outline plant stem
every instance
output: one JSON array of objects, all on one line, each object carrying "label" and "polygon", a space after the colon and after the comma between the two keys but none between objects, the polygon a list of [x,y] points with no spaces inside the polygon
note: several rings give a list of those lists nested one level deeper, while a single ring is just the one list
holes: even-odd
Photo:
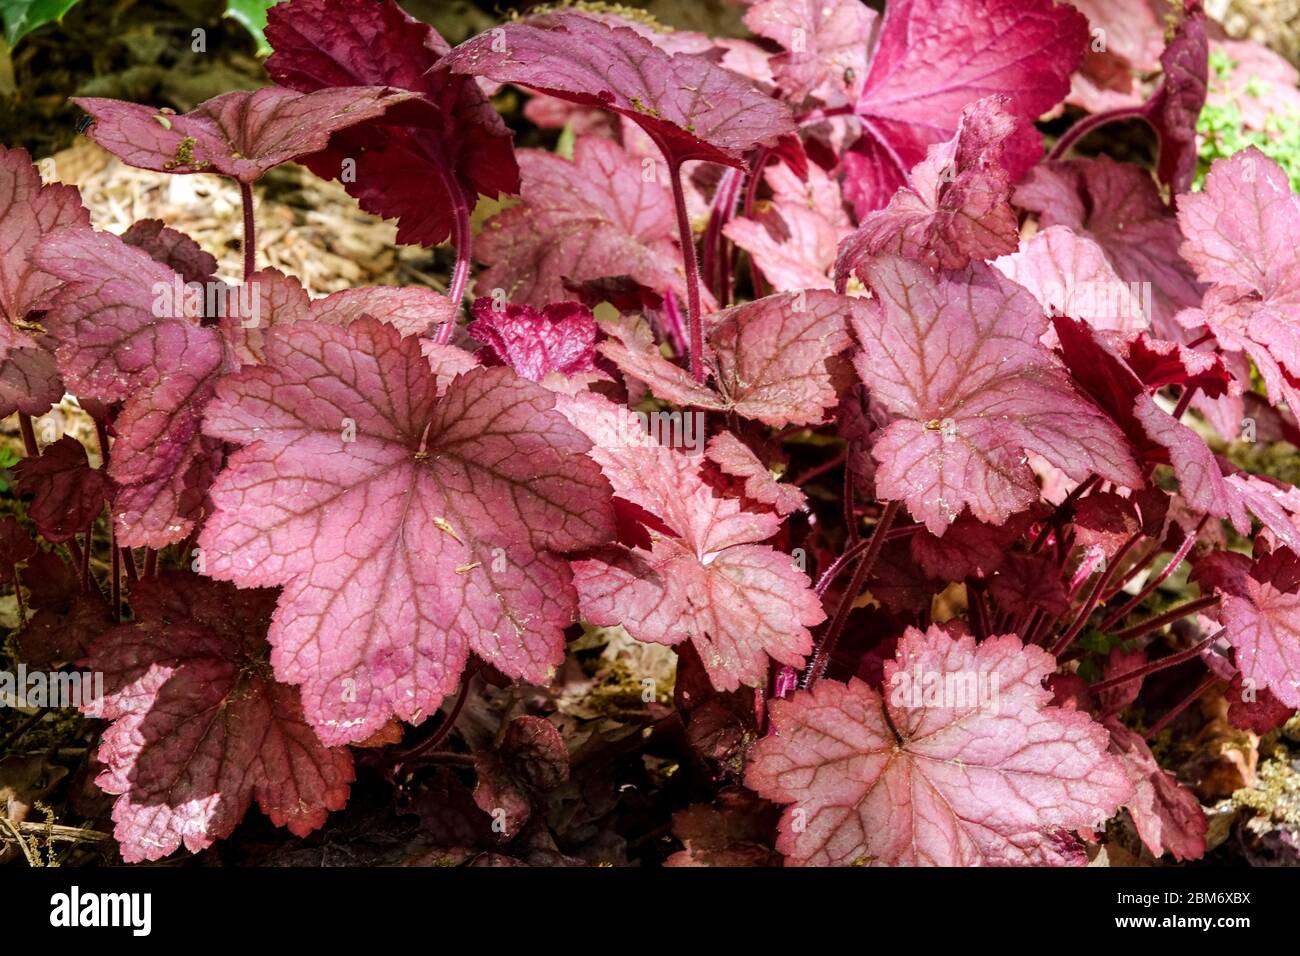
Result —
[{"label": "plant stem", "polygon": [[426,753],[431,750],[444,740],[453,727],[468,697],[471,685],[476,675],[468,672],[463,679],[460,691],[449,713],[429,738],[406,751],[397,754],[398,762],[405,762]]},{"label": "plant stem", "polygon": [[1151,740],[1170,724],[1174,719],[1199,698],[1211,687],[1222,679],[1211,673],[1185,698],[1177,704],[1156,723],[1146,734],[1146,739]]},{"label": "plant stem", "polygon": [[158,563],[159,553],[156,549],[150,548],[146,550],[143,573],[145,577],[150,577],[155,576],[158,572]]},{"label": "plant stem", "polygon": [[802,689],[810,689],[825,673],[839,637],[846,623],[854,602],[882,550],[889,529],[901,504],[896,500],[887,503],[874,529],[865,554],[858,564],[838,605],[834,616],[815,650],[812,658],[800,684]]},{"label": "plant stem", "polygon": [[1152,673],[1169,668],[1198,656],[1203,649],[1224,634],[1226,629],[1221,628],[1193,646],[1112,678],[1108,678],[1090,686],[1090,690],[1095,693],[1115,687],[1146,676]]},{"label": "plant stem", "polygon": [[242,182],[240,186],[243,217],[243,253],[244,283],[248,282],[256,269],[254,201],[251,184]]},{"label": "plant stem", "polygon": [[18,415],[21,432],[27,457],[37,457],[40,452],[31,417],[27,414],[20,411]]},{"label": "plant stem", "polygon": [[122,550],[117,543],[116,525],[110,514],[111,580],[111,597],[113,608],[113,619],[116,624],[121,621],[121,556]]},{"label": "plant stem", "polygon": [[34,727],[54,709],[47,706],[39,709],[33,714],[29,716],[16,728],[0,742],[0,754],[4,754],[28,732]]},{"label": "plant stem", "polygon": [[27,617],[25,603],[23,596],[16,563],[10,563],[10,573],[13,583],[13,587],[16,600],[19,623],[19,630],[25,629],[27,622]]},{"label": "plant stem", "polygon": [[690,371],[696,382],[703,382],[705,378],[702,359],[703,341],[699,271],[694,238],[685,203],[681,164],[673,162],[669,170],[686,278],[687,292],[687,312],[690,341]]},{"label": "plant stem", "polygon": [[1081,606],[1073,622],[1050,652],[1054,657],[1058,657],[1080,633],[1097,604],[1099,597],[1120,566],[1123,559],[1142,536],[1140,531],[1127,538],[1110,562],[1106,571],[1098,575],[1096,582]]},{"label": "plant stem", "polygon": [[1218,597],[1212,595],[1201,597],[1184,603],[1162,614],[1139,623],[1125,630],[1117,632],[1112,636],[1118,641],[1125,641],[1147,634],[1204,608],[1212,606],[1218,602]]},{"label": "plant stem", "polygon": [[470,273],[473,238],[468,201],[462,188],[452,175],[444,171],[442,175],[443,183],[452,203],[452,239],[456,248],[456,261],[453,269],[448,296],[454,308],[453,317],[439,329],[436,338],[438,344],[445,344],[449,342],[461,308]]},{"label": "plant stem", "polygon": [[730,245],[723,231],[726,224],[733,216],[744,172],[734,168],[727,168],[714,196],[703,244],[702,279],[712,291],[720,304],[724,307],[730,302]]},{"label": "plant stem", "polygon": [[1110,615],[1098,626],[1104,631],[1112,627],[1135,609],[1170,576],[1185,559],[1197,540],[1197,536],[1206,519],[1202,518],[1196,529],[1190,534],[1185,536],[1184,540],[1165,567],[1146,584],[1139,593]]},{"label": "plant stem", "polygon": [[1059,160],[1065,157],[1071,147],[1089,133],[1098,128],[1109,123],[1132,118],[1143,118],[1145,114],[1142,107],[1126,107],[1091,115],[1073,124],[1057,141],[1049,155],[1049,160]]}]

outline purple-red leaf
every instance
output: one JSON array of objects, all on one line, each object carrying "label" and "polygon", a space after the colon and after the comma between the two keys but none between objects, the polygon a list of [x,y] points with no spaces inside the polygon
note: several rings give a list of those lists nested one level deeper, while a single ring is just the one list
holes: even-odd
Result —
[{"label": "purple-red leaf", "polygon": [[881,498],[904,501],[914,518],[925,523],[932,533],[942,534],[966,506],[976,519],[999,525],[1037,500],[1039,492],[1025,452],[1039,454],[1078,482],[1095,472],[1130,488],[1144,484],[1121,431],[1074,388],[1056,358],[1039,341],[1048,323],[1031,295],[986,265],[977,263],[960,272],[935,275],[924,266],[889,256],[868,262],[864,273],[877,296],[852,323],[863,349],[855,363],[874,400],[896,416],[872,447],[879,466],[874,480]]},{"label": "purple-red leaf", "polygon": [[1167,852],[1177,861],[1199,859],[1204,855],[1207,826],[1205,815],[1194,793],[1179,783],[1172,773],[1160,767],[1143,738],[1112,718],[1105,723],[1112,737],[1110,752],[1120,759],[1134,787],[1134,795],[1124,804],[1144,845],[1156,858]]},{"label": "purple-red leaf", "polygon": [[35,496],[28,507],[28,514],[43,537],[53,543],[62,543],[84,532],[102,512],[111,492],[110,484],[103,470],[90,468],[84,447],[74,438],[65,436],[45,448],[39,457],[22,459],[13,469],[18,491]]},{"label": "purple-red leaf", "polygon": [[[1087,20],[1071,7],[1048,0],[903,0],[888,4],[876,48],[856,109],[864,131],[850,155],[846,192],[859,214],[883,207],[910,169],[924,158],[928,146],[949,139],[957,129],[962,110],[970,103],[990,95],[1005,94],[1009,112],[1029,121],[1058,104],[1069,90],[1069,77],[1080,62],[1087,37]],[[1013,182],[1029,167],[1023,165],[1009,173]]]},{"label": "purple-red leaf", "polygon": [[1041,683],[1056,666],[1052,656],[1009,635],[990,638],[977,646],[969,635],[956,640],[939,626],[923,633],[910,627],[900,640],[896,659],[885,664],[885,690],[879,693],[855,678],[846,686],[825,679],[789,700],[771,702],[772,734],[757,743],[745,783],[767,798],[786,805],[777,845],[789,863],[823,865],[1053,865],[1085,863],[1082,847],[1069,831],[1102,822],[1131,796],[1132,788],[1119,761],[1105,752],[1110,741],[1105,729],[1083,713],[1050,706],[1052,695]]},{"label": "purple-red leaf", "polygon": [[344,327],[308,322],[273,331],[266,346],[268,365],[245,368],[222,382],[204,425],[210,435],[243,445],[211,490],[215,509],[200,538],[208,573],[243,585],[285,584],[270,633],[276,674],[285,681],[302,685],[307,718],[328,743],[365,740],[393,716],[415,723],[435,711],[444,695],[456,688],[471,650],[511,677],[544,683],[563,655],[563,630],[575,618],[576,600],[567,565],[555,553],[601,545],[613,535],[608,485],[585,453],[590,443],[554,412],[554,396],[506,368],[474,369],[453,379],[442,398],[418,340],[368,318]]},{"label": "purple-red leaf", "polygon": [[[424,108],[435,107],[436,113],[418,129],[377,123],[335,133],[327,149],[303,159],[319,176],[340,178],[366,211],[398,221],[398,242],[434,245],[451,235],[456,207],[463,202],[472,208],[478,195],[517,194],[520,173],[513,154],[512,135],[473,79],[451,74],[438,63],[450,48],[434,29],[408,15],[393,0],[293,0],[268,9],[266,37],[275,51],[265,64],[270,75],[283,85],[306,92],[331,87],[390,86],[424,95]],[[355,175],[343,176],[344,160],[353,160]]]},{"label": "purple-red leaf", "polygon": [[254,800],[273,822],[302,837],[323,824],[329,811],[343,808],[355,773],[349,751],[324,747],[304,719],[297,689],[274,682],[267,661],[266,628],[276,595],[270,590],[243,591],[185,573],[170,572],[142,580],[131,593],[136,622],[109,630],[91,647],[90,668],[104,674],[103,716],[111,722],[102,739],[98,757],[107,766],[95,782],[106,792],[119,795],[113,810],[116,836],[126,862],[162,859],[183,845],[194,853],[231,834]]},{"label": "purple-red leaf", "polygon": [[193,529],[220,453],[218,445],[200,433],[200,421],[218,376],[232,365],[219,329],[199,324],[202,316],[192,314],[182,277],[144,251],[106,233],[79,228],[64,230],[46,239],[35,254],[41,268],[65,281],[45,319],[58,347],[59,366],[70,388],[83,398],[126,403],[113,424],[117,435],[108,472],[119,488],[113,506],[119,544],[160,548],[185,538]]},{"label": "purple-red leaf", "polygon": [[473,302],[472,311],[475,319],[468,327],[469,334],[485,345],[495,364],[509,365],[518,375],[538,383],[551,373],[557,373],[566,378],[578,373],[597,371],[594,366],[596,323],[590,309],[574,301],[549,304],[540,312],[530,307],[511,304],[500,310],[495,309],[492,298],[482,297]]},{"label": "purple-red leaf", "polygon": [[670,165],[697,159],[741,167],[743,153],[757,145],[774,145],[779,137],[794,131],[789,109],[735,74],[714,64],[707,56],[682,53],[670,55],[628,26],[610,24],[574,11],[558,10],[515,21],[481,34],[456,48],[442,63],[452,71],[520,85],[579,104],[613,110],[638,123],[657,144]]},{"label": "purple-red leaf", "polygon": [[600,346],[598,351],[617,364],[624,374],[646,382],[658,397],[681,404],[733,412],[775,426],[819,423],[837,400],[826,361],[852,344],[844,321],[849,317],[862,317],[868,310],[863,301],[820,290],[773,295],[710,315],[705,363],[712,371],[713,387],[694,381],[686,371],[663,358],[654,343],[626,325],[610,326],[611,339]]}]

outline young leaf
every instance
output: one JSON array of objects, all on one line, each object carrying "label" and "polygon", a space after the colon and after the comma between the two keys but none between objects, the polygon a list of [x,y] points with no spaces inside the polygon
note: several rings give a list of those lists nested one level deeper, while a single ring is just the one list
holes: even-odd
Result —
[{"label": "young leaf", "polygon": [[497,82],[512,83],[579,104],[612,110],[636,122],[656,142],[670,166],[695,159],[741,167],[743,153],[757,145],[774,145],[778,138],[795,131],[788,107],[758,91],[753,85],[703,56],[683,53],[669,54],[626,25],[614,25],[574,11],[555,10],[508,23],[462,43],[441,63],[455,73],[478,75]]},{"label": "young leaf", "polygon": [[52,543],[62,543],[84,532],[102,512],[112,489],[103,469],[90,469],[84,447],[74,438],[65,436],[43,449],[39,457],[27,457],[14,466],[17,491],[35,496],[28,507],[28,513],[43,538]]},{"label": "young leaf", "polygon": [[867,213],[855,234],[841,245],[835,268],[837,284],[851,272],[859,275],[866,260],[884,252],[923,262],[936,268],[959,269],[976,260],[986,260],[1015,251],[1020,240],[1017,216],[1010,204],[1012,169],[1031,165],[1041,157],[1041,140],[1031,124],[1007,112],[1008,98],[999,96],[978,101],[964,108],[953,139],[930,146],[925,159],[909,172],[909,185],[892,196],[886,208]]},{"label": "young leaf", "polygon": [[218,266],[215,257],[201,248],[193,239],[178,231],[165,226],[159,218],[135,221],[121,236],[123,241],[144,251],[157,262],[171,268],[180,274],[185,282],[206,282],[215,278]]},{"label": "young leaf", "polygon": [[[1069,76],[1079,64],[1087,38],[1087,20],[1069,5],[1040,0],[906,0],[888,3],[868,74],[855,108],[864,132],[845,158],[846,193],[860,216],[883,206],[914,165],[924,159],[927,147],[950,138],[958,128],[962,108],[988,95],[1004,94],[1010,114],[1030,121],[1059,103],[1069,89]],[[1009,171],[1013,183],[1029,167]]]},{"label": "young leaf", "polygon": [[801,667],[813,644],[808,629],[826,617],[819,601],[790,555],[759,544],[776,533],[781,522],[773,513],[744,511],[738,499],[721,497],[703,478],[699,461],[654,442],[629,411],[589,393],[566,404],[566,415],[593,440],[592,458],[599,462],[617,497],[648,514],[646,546],[608,548],[572,565],[584,619],[600,626],[623,625],[636,639],[671,645],[691,638],[715,688],[726,691],[743,685],[760,687],[767,679],[769,656],[784,664]]},{"label": "young leaf", "polygon": [[806,499],[802,491],[792,485],[780,482],[755,454],[752,450],[731,432],[721,431],[710,440],[705,453],[724,473],[744,480],[745,494],[752,499],[772,506],[780,515],[785,516],[806,507]]},{"label": "young leaf", "polygon": [[346,327],[307,322],[272,331],[266,346],[268,365],[246,368],[222,381],[204,424],[209,435],[243,445],[211,490],[215,510],[199,539],[210,575],[246,586],[285,584],[269,636],[278,677],[302,686],[307,718],[327,743],[365,740],[393,716],[415,723],[436,710],[443,697],[457,686],[471,649],[508,676],[544,683],[563,655],[563,629],[574,620],[576,601],[567,566],[555,553],[603,545],[614,532],[608,485],[585,453],[590,444],[553,411],[555,397],[506,368],[474,369],[453,379],[441,399],[418,340],[365,317]]},{"label": "young leaf", "polygon": [[646,382],[658,397],[680,404],[729,411],[775,426],[819,423],[837,400],[826,361],[851,345],[844,318],[866,314],[867,308],[862,301],[818,289],[770,296],[711,315],[706,345],[712,350],[713,387],[695,382],[686,371],[663,358],[654,344],[625,325],[610,326],[611,339],[598,348],[626,374]]},{"label": "young leaf", "polygon": [[473,79],[450,74],[439,62],[450,48],[434,29],[408,15],[392,0],[296,0],[278,3],[268,11],[266,35],[275,51],[266,63],[268,73],[281,84],[306,93],[330,87],[388,86],[421,94],[434,116],[418,128],[374,124],[333,134],[328,149],[304,158],[304,162],[323,178],[339,178],[366,211],[398,221],[398,242],[433,246],[451,235],[459,191],[471,209],[480,194],[492,197],[519,192],[519,170],[514,157],[512,134]]},{"label": "young leaf", "polygon": [[508,365],[518,374],[531,381],[540,382],[551,372],[566,377],[579,373],[595,371],[594,359],[597,328],[591,310],[577,302],[565,302],[548,305],[540,312],[528,306],[510,305],[500,312],[493,308],[493,299],[482,297],[473,302],[472,312],[476,319],[467,327],[470,335],[486,345],[494,364]]},{"label": "young leaf", "polygon": [[1013,635],[994,636],[977,645],[970,635],[955,639],[940,627],[923,632],[909,627],[898,643],[897,657],[884,665],[888,698],[855,678],[847,686],[826,679],[790,699],[770,703],[773,733],[757,743],[745,783],[766,798],[786,805],[777,846],[790,863],[802,865],[1082,865],[1087,857],[1071,830],[1099,824],[1131,797],[1132,788],[1118,759],[1107,754],[1107,732],[1085,714],[1052,706],[1041,681],[1055,668],[1055,660],[1040,648],[1024,645]]},{"label": "young leaf", "polygon": [[1146,329],[1150,322],[1134,289],[1117,274],[1102,247],[1092,239],[1063,226],[1055,225],[1042,229],[1020,246],[1018,250],[993,262],[994,267],[1030,292],[1049,315],[1066,315],[1079,319],[1100,330],[1139,331]]},{"label": "young leaf", "polygon": [[41,343],[40,327],[29,323],[29,314],[47,308],[60,280],[40,268],[33,259],[33,251],[42,238],[62,226],[89,226],[89,217],[75,188],[62,185],[44,185],[26,150],[0,148],[0,320],[0,418],[17,411],[40,416],[63,395],[63,387],[53,358]]},{"label": "young leaf", "polygon": [[774,196],[752,218],[738,217],[725,224],[724,234],[750,255],[751,262],[776,291],[797,291],[801,289],[833,289],[829,276],[838,245],[852,230],[838,184],[833,177],[805,160],[803,177],[784,161],[768,165],[763,175]]},{"label": "young leaf", "polygon": [[878,494],[885,499],[905,501],[913,517],[941,536],[966,505],[976,519],[999,525],[1037,500],[1040,493],[1024,454],[1035,452],[1079,482],[1094,472],[1129,488],[1144,484],[1121,431],[1074,388],[1060,364],[1039,341],[1048,323],[1031,295],[986,265],[977,263],[960,272],[936,275],[923,266],[893,257],[881,257],[868,262],[863,271],[876,295],[865,312],[852,320],[862,350],[855,363],[874,400],[896,416],[873,446]]},{"label": "young leaf", "polygon": [[276,598],[273,590],[244,591],[186,573],[168,572],[143,580],[131,591],[135,622],[108,630],[91,647],[90,668],[104,674],[103,717],[110,721],[98,753],[106,768],[95,781],[106,792],[119,795],[113,810],[116,837],[127,863],[161,859],[182,845],[194,853],[231,834],[254,800],[273,822],[302,837],[323,824],[329,811],[343,808],[355,773],[349,751],[324,747],[304,719],[297,689],[274,682],[267,662],[266,627]]},{"label": "young leaf", "polygon": [[252,91],[234,91],[207,100],[186,115],[123,101],[90,97],[73,98],[95,120],[86,135],[128,164],[150,170],[180,174],[207,172],[222,174],[243,183],[253,183],[270,168],[324,149],[333,132],[382,116],[394,107],[421,99],[414,94],[381,87],[357,87],[305,93],[278,87],[268,87]]},{"label": "young leaf", "polygon": [[478,290],[502,289],[511,301],[539,308],[567,298],[565,280],[575,283],[626,275],[659,295],[670,289],[680,297],[685,296],[671,195],[656,175],[645,176],[646,166],[612,141],[583,136],[576,142],[572,162],[539,150],[522,150],[519,157],[523,180],[522,202],[489,219],[476,244],[475,255],[490,268],[477,279]]}]

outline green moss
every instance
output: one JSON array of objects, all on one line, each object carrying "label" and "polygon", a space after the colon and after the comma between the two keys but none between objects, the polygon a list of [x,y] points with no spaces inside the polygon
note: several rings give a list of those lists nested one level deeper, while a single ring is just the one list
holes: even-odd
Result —
[{"label": "green moss", "polygon": [[[1231,100],[1217,104],[1207,104],[1200,115],[1196,129],[1200,138],[1198,174],[1194,189],[1201,188],[1210,165],[1217,159],[1228,157],[1253,145],[1274,161],[1288,174],[1293,189],[1300,191],[1300,116],[1293,112],[1269,114],[1263,131],[1244,129],[1241,111],[1237,103]],[[1220,50],[1210,55],[1210,68],[1219,79],[1226,79],[1240,66]],[[1267,102],[1270,95],[1270,84],[1251,77],[1245,85],[1245,95]]]}]

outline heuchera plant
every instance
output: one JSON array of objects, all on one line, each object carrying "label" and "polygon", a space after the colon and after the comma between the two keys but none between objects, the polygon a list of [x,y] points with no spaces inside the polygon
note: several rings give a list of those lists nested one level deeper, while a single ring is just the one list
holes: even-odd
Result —
[{"label": "heuchera plant", "polygon": [[[519,17],[453,48],[390,0],[288,0],[268,14],[270,88],[222,95],[186,114],[88,98],[89,136],[124,162],[166,175],[218,174],[239,182],[244,203],[243,281],[220,281],[213,256],[158,220],[99,232],[71,186],[43,183],[23,150],[0,151],[0,414],[18,414],[28,456],[13,470],[27,520],[0,523],[0,573],[15,591],[22,625],[14,646],[30,666],[82,665],[105,676],[98,772],[125,861],[153,860],[229,837],[254,801],[272,822],[304,836],[346,805],[358,765],[414,775],[437,753],[457,768],[423,792],[444,848],[533,861],[572,861],[578,849],[558,829],[543,853],[548,801],[570,778],[571,743],[542,715],[511,713],[493,740],[456,727],[476,710],[474,682],[553,686],[583,633],[600,627],[677,649],[676,701],[646,737],[673,736],[692,785],[675,791],[676,864],[1083,864],[1125,815],[1150,855],[1194,860],[1206,851],[1206,820],[1195,795],[1155,758],[1150,742],[1211,688],[1226,690],[1234,725],[1267,731],[1300,710],[1300,490],[1229,463],[1221,439],[1295,435],[1300,396],[1300,205],[1284,171],[1253,147],[1216,162],[1196,193],[1197,121],[1207,94],[1207,22],[1196,0],[1175,11],[1167,36],[1146,6],[1045,0],[889,0],[881,17],[856,0],[758,0],[744,18],[763,44],[666,31],[636,16],[570,7]],[[446,290],[365,287],[313,299],[293,276],[258,267],[253,184],[289,160],[341,181],[365,210],[396,220],[399,242],[455,247]],[[565,154],[515,147],[490,98],[503,83],[531,92],[530,117],[579,131]],[[1107,121],[1142,118],[1157,134],[1151,168],[1070,151]],[[32,422],[68,391],[95,420],[98,468],[74,437],[39,442]],[[1089,111],[1046,150],[1034,121],[1066,100]],[[93,528],[108,507],[109,576],[92,571]],[[1172,605],[1162,585],[1188,569],[1197,595]],[[470,216],[482,195],[504,203],[476,232]]]}]

